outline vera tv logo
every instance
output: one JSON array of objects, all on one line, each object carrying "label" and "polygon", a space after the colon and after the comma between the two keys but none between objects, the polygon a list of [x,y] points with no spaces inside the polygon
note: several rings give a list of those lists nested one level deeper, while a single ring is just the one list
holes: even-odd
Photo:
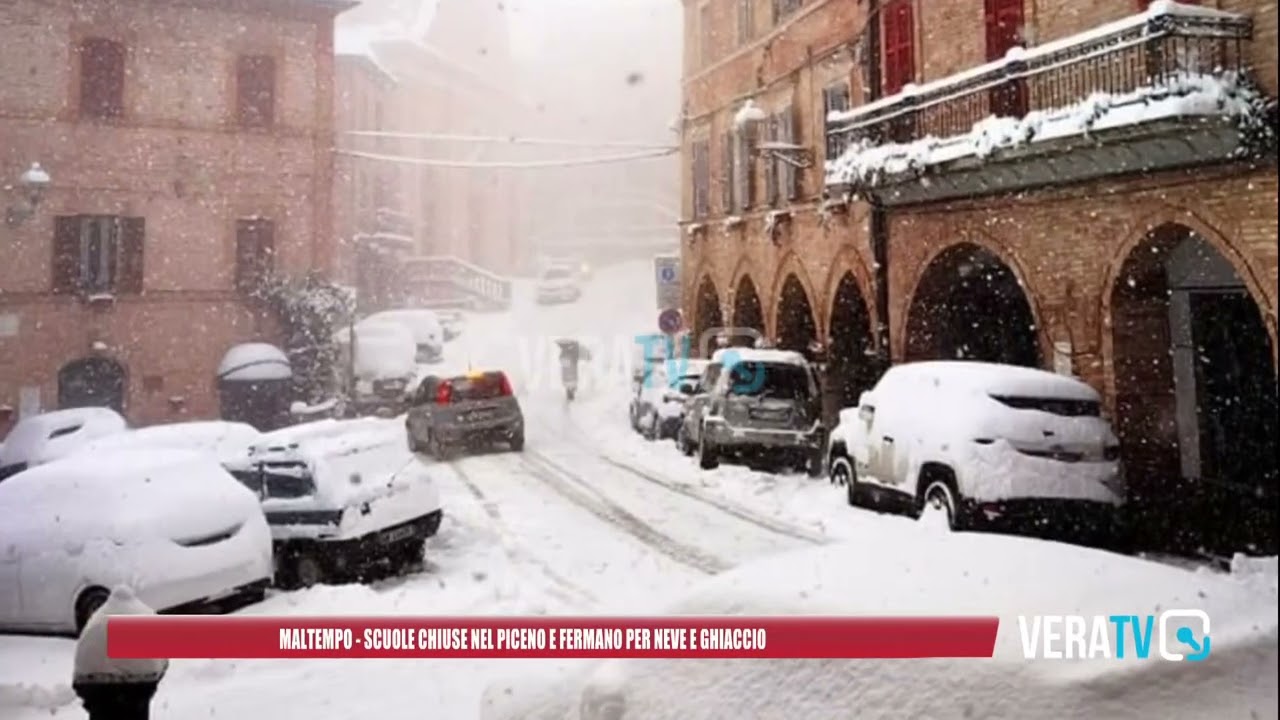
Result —
[{"label": "vera tv logo", "polygon": [[1159,657],[1167,661],[1203,661],[1210,656],[1210,618],[1203,610],[1171,609],[1156,615],[1113,615],[1107,616],[1055,615],[1019,616],[1019,628],[1024,655],[1028,659],[1149,659],[1154,644]]}]

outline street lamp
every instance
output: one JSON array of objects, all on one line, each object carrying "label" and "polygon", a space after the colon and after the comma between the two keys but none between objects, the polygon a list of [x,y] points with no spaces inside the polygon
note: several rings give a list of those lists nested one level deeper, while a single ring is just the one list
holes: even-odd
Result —
[{"label": "street lamp", "polygon": [[[19,186],[21,193],[18,203],[8,208],[6,214],[6,223],[11,227],[15,227],[26,221],[34,214],[51,182],[49,174],[36,161],[19,177]],[[10,190],[13,186],[6,186],[5,190]]]}]

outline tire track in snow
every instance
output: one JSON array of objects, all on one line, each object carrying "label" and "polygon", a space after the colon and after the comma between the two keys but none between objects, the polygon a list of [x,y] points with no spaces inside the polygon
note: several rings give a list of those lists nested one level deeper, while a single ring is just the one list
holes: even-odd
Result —
[{"label": "tire track in snow", "polygon": [[575,473],[543,455],[526,449],[521,458],[521,462],[533,477],[541,481],[564,498],[650,547],[680,563],[707,574],[716,574],[727,570],[733,565],[696,547],[685,544],[656,529],[603,494]]},{"label": "tire track in snow", "polygon": [[600,600],[588,590],[572,582],[554,570],[546,561],[523,550],[501,514],[497,503],[489,499],[462,466],[472,458],[464,458],[448,463],[437,463],[441,466],[448,467],[454,476],[462,485],[478,502],[486,514],[492,520],[506,555],[516,564],[527,563],[533,565],[554,584],[549,591],[560,599],[574,605],[584,602],[595,606]]},{"label": "tire track in snow", "polygon": [[575,419],[569,417],[569,422],[576,429],[576,433],[562,432],[563,438],[588,451],[606,463],[654,485],[709,506],[738,519],[783,536],[816,545],[829,543],[826,537],[752,511],[733,503],[699,491],[687,484],[661,477],[650,471],[611,457],[584,441],[585,434],[581,426]]}]

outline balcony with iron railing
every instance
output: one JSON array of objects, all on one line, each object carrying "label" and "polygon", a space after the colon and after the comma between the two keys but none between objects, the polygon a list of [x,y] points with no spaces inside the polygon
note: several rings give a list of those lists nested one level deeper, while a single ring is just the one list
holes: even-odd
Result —
[{"label": "balcony with iron railing", "polygon": [[827,193],[832,197],[860,196],[890,206],[990,195],[1116,176],[1236,161],[1275,154],[1275,102],[1257,88],[1249,71],[1250,17],[1158,0],[1147,11],[1074,36],[1029,49],[1016,48],[1003,59],[921,86],[909,86],[900,93],[827,118],[828,142],[846,150],[826,167]]}]

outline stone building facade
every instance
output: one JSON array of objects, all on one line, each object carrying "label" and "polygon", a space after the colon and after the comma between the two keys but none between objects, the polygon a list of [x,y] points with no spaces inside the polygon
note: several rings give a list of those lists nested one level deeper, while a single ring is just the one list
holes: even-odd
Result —
[{"label": "stone building facade", "polygon": [[[1193,6],[1160,1],[990,0],[686,0],[683,244],[686,313],[696,330],[730,324],[756,327],[781,346],[822,346],[828,363],[830,408],[852,405],[887,363],[942,358],[989,360],[1042,367],[1079,376],[1099,390],[1122,439],[1135,509],[1152,512],[1165,538],[1185,526],[1274,524],[1277,486],[1275,457],[1277,259],[1275,134],[1276,4],[1273,0],[1203,0]],[[1191,533],[1183,545],[1275,550],[1275,530],[1209,538]]]},{"label": "stone building facade", "polygon": [[335,15],[353,4],[342,0],[245,1],[230,7],[218,1],[122,0],[15,0],[0,8],[0,176],[8,183],[37,161],[53,182],[30,217],[0,227],[0,319],[0,406],[6,407],[0,434],[21,414],[85,403],[115,406],[134,424],[218,416],[215,371],[224,352],[239,342],[276,339],[272,318],[248,301],[246,289],[267,271],[294,276],[328,269],[332,253],[333,25]]}]

